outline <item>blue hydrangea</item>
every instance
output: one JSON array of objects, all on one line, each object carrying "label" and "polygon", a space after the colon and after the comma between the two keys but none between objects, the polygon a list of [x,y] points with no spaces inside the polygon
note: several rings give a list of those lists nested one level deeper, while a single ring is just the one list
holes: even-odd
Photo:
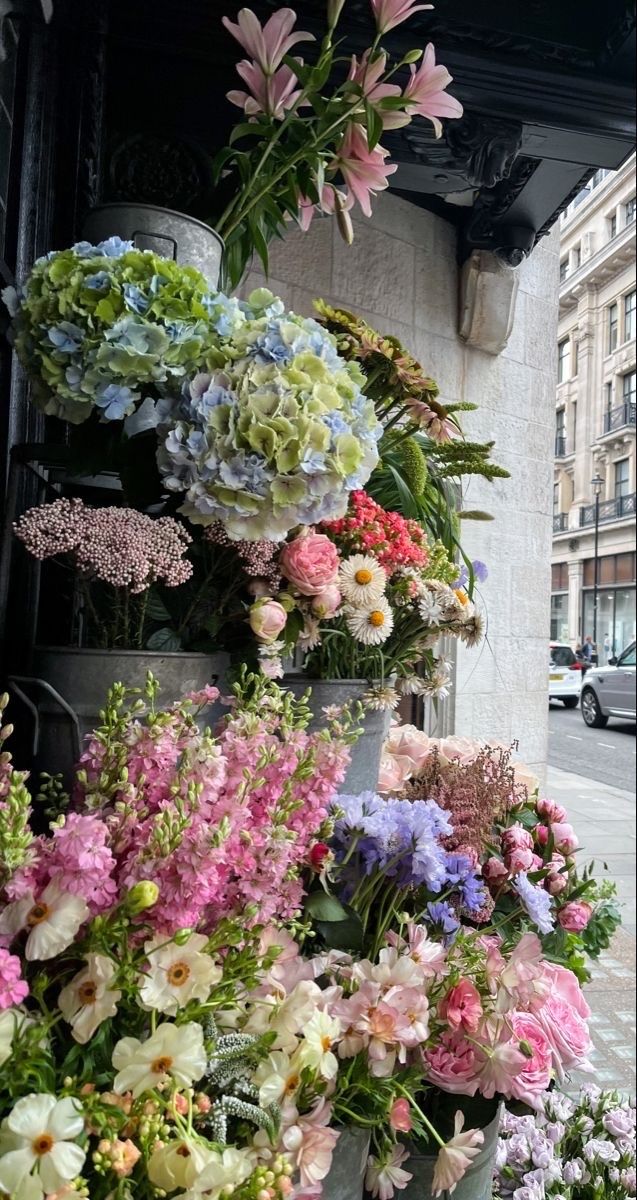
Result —
[{"label": "blue hydrangea", "polygon": [[136,402],[139,398],[139,394],[134,393],[130,388],[113,383],[104,386],[97,392],[95,401],[97,408],[101,410],[104,417],[108,420],[120,420],[133,411]]},{"label": "blue hydrangea", "polygon": [[56,326],[51,327],[47,331],[47,336],[53,347],[59,352],[71,354],[79,350],[84,338],[83,330],[69,321],[62,321]]}]

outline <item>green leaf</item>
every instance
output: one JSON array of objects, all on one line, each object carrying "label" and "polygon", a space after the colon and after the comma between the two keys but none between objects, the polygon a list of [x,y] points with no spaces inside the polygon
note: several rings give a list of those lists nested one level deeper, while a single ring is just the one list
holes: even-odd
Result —
[{"label": "green leaf", "polygon": [[170,621],[172,617],[166,606],[160,596],[151,588],[146,609],[146,613],[148,620],[152,621],[163,622]]},{"label": "green leaf", "polygon": [[269,258],[267,242],[261,227],[259,218],[253,211],[249,217],[249,227],[254,247],[262,263],[266,277],[269,272]]},{"label": "green leaf", "polygon": [[340,922],[348,920],[348,912],[336,898],[321,889],[307,896],[305,904],[306,912],[315,919],[328,923]]},{"label": "green leaf", "polygon": [[383,122],[381,117],[373,105],[366,101],[365,107],[368,147],[371,152],[377,146],[383,133]]},{"label": "green leaf", "polygon": [[228,139],[229,146],[232,147],[240,138],[247,137],[263,136],[266,132],[258,122],[242,122],[234,127]]},{"label": "green leaf", "polygon": [[176,633],[171,629],[167,627],[163,627],[151,635],[146,642],[146,648],[154,651],[173,652],[180,651],[182,648],[180,639]]}]

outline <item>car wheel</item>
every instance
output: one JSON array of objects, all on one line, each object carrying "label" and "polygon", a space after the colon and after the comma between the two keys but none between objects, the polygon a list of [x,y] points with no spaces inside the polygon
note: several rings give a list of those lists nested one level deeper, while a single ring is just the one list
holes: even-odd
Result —
[{"label": "car wheel", "polygon": [[564,707],[568,709],[574,709],[578,707],[579,701],[579,697],[567,697],[563,699]]},{"label": "car wheel", "polygon": [[581,709],[583,718],[588,727],[595,728],[604,728],[608,722],[608,718],[602,712],[597,698],[594,692],[591,688],[585,688],[582,693],[581,702]]}]

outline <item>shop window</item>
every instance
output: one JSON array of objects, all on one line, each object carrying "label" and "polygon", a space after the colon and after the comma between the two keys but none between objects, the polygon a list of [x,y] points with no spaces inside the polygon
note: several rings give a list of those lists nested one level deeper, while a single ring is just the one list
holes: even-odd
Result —
[{"label": "shop window", "polygon": [[617,303],[613,303],[608,307],[607,314],[607,353],[609,354],[615,351],[617,347],[619,339],[619,311]]},{"label": "shop window", "polygon": [[551,607],[550,636],[552,641],[559,642],[568,642],[568,594],[561,594],[551,596]]},{"label": "shop window", "polygon": [[552,564],[552,592],[567,591],[569,586],[568,563],[559,563],[557,564]]},{"label": "shop window", "polygon": [[630,462],[627,457],[615,463],[614,468],[614,489],[615,499],[620,499],[630,494]]},{"label": "shop window", "polygon": [[558,383],[561,383],[570,377],[570,339],[567,338],[558,344]]},{"label": "shop window", "polygon": [[616,579],[618,583],[626,583],[635,581],[635,553],[625,553],[616,555]]}]

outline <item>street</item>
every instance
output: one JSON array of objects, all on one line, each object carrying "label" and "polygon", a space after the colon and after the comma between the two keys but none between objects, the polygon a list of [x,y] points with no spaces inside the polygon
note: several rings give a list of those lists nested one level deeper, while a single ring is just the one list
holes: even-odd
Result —
[{"label": "street", "polygon": [[636,760],[635,724],[611,719],[606,729],[590,729],[585,725],[579,708],[575,710],[566,710],[561,703],[555,701],[550,704],[549,729],[549,765],[622,789],[634,792]]}]

